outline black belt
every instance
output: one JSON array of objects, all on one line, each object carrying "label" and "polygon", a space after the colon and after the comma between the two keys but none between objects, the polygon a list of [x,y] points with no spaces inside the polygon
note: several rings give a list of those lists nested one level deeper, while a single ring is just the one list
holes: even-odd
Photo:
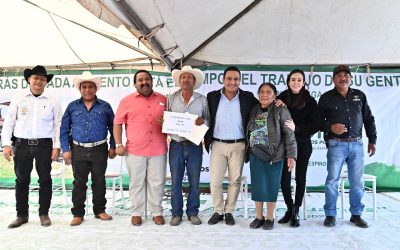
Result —
[{"label": "black belt", "polygon": [[360,137],[354,137],[342,138],[338,138],[332,137],[334,138],[329,138],[329,139],[338,141],[343,142],[354,142],[359,140],[360,139],[362,138]]},{"label": "black belt", "polygon": [[190,145],[195,145],[194,143],[188,140],[178,141],[171,139],[171,142],[183,145],[185,146]]},{"label": "black belt", "polygon": [[214,140],[225,143],[234,143],[245,142],[245,139],[240,139],[230,140],[226,140],[215,138],[212,139]]},{"label": "black belt", "polygon": [[32,145],[36,145],[44,143],[48,143],[51,142],[52,144],[52,139],[50,138],[46,138],[32,139],[16,138],[16,142],[22,144]]}]

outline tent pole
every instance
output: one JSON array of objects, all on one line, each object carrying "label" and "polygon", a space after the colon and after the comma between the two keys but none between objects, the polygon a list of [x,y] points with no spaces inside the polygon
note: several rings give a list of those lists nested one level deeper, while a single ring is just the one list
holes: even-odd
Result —
[{"label": "tent pole", "polygon": [[196,48],[186,56],[182,59],[176,60],[173,66],[174,67],[180,63],[184,63],[188,60],[199,51],[211,42],[217,37],[230,27],[246,14],[258,4],[263,0],[255,0],[249,5],[239,13],[212,35],[208,38]]},{"label": "tent pole", "polygon": [[[128,4],[127,4],[125,0],[118,0],[120,1],[115,1],[115,3],[120,11],[122,12],[126,19],[130,21],[132,26],[139,30],[144,36],[150,35],[151,31],[145,24],[132,7]],[[167,57],[165,56],[166,54],[165,50],[161,47],[160,43],[153,37],[149,37],[150,42],[153,47],[168,66],[170,68],[172,68],[173,64],[171,60]]]}]

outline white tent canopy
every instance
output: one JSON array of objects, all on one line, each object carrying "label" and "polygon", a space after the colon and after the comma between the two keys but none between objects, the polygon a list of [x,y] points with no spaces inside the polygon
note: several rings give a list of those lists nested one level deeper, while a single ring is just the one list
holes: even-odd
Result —
[{"label": "white tent canopy", "polygon": [[400,64],[400,34],[398,30],[400,19],[400,3],[396,0],[276,0],[220,0],[216,1],[206,0],[100,0],[96,1],[77,0],[84,6],[97,16],[112,24],[123,24],[132,29],[136,29],[139,35],[146,37],[150,47],[158,54],[165,57],[166,63],[173,67],[181,63],[196,65],[206,64],[293,65],[328,65],[344,63],[355,65],[377,65],[384,66]]},{"label": "white tent canopy", "polygon": [[159,57],[154,54],[123,26],[118,28],[98,19],[74,0],[0,0],[0,25],[2,33],[1,46],[0,68],[16,68],[41,64],[50,67],[95,67],[101,65],[115,66],[121,64],[132,65],[159,64]]}]

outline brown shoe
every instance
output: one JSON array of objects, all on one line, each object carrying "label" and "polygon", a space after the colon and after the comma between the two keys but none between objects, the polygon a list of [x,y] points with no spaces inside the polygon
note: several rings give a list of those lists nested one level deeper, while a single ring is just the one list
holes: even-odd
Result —
[{"label": "brown shoe", "polygon": [[50,226],[51,225],[51,221],[48,215],[40,215],[39,218],[40,218],[41,226],[46,227]]},{"label": "brown shoe", "polygon": [[9,228],[11,229],[16,228],[28,222],[29,218],[28,216],[21,216],[23,217],[18,217],[12,222],[8,225],[8,229]]},{"label": "brown shoe", "polygon": [[95,218],[102,220],[111,220],[113,219],[112,216],[104,212],[96,215],[95,214]]},{"label": "brown shoe", "polygon": [[153,220],[156,225],[164,225],[165,223],[164,217],[161,215],[159,216],[157,216],[153,217]]},{"label": "brown shoe", "polygon": [[132,215],[131,220],[132,225],[136,226],[140,226],[142,224],[142,220],[141,216],[133,216]]},{"label": "brown shoe", "polygon": [[77,226],[81,224],[84,219],[83,217],[74,216],[70,224],[70,226]]}]

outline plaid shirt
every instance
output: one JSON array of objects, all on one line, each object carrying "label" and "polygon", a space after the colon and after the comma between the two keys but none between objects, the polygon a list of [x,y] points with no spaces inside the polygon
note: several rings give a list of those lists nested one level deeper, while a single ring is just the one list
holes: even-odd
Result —
[{"label": "plaid shirt", "polygon": [[[167,111],[175,112],[180,113],[188,113],[197,115],[203,119],[205,125],[209,126],[209,111],[207,99],[204,95],[194,92],[187,105],[185,105],[181,90],[179,90],[168,96],[167,101]],[[186,140],[186,139],[177,135],[171,134],[171,139],[178,141]]]}]

